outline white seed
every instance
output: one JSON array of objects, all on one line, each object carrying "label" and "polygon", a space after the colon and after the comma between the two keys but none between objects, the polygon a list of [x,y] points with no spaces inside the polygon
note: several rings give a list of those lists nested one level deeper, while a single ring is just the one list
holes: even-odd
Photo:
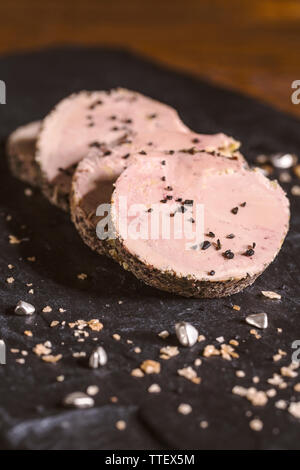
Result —
[{"label": "white seed", "polygon": [[287,169],[292,167],[297,161],[297,157],[295,154],[285,153],[279,153],[271,155],[270,159],[273,166],[280,169]]},{"label": "white seed", "polygon": [[15,308],[14,312],[18,315],[32,315],[35,311],[35,307],[31,304],[24,301],[19,301]]},{"label": "white seed", "polygon": [[86,408],[90,408],[94,406],[94,399],[86,394],[82,392],[74,392],[69,394],[64,398],[63,403],[64,405],[68,407],[79,408],[83,409]]},{"label": "white seed", "polygon": [[184,346],[190,347],[193,346],[197,342],[199,334],[197,330],[194,326],[189,323],[185,322],[180,322],[175,325],[176,336],[177,336],[179,342]]},{"label": "white seed", "polygon": [[107,356],[106,352],[103,347],[99,346],[93,351],[89,359],[89,367],[93,368],[97,368],[100,366],[104,366],[107,362]]},{"label": "white seed", "polygon": [[246,317],[246,322],[251,325],[261,329],[263,329],[267,328],[268,324],[268,318],[266,313],[259,313],[257,314],[253,314]]}]

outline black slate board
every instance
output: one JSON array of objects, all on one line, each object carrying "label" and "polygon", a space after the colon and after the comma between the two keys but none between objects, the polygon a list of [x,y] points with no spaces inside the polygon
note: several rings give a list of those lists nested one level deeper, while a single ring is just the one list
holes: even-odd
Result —
[{"label": "black slate board", "polygon": [[[19,125],[42,117],[64,96],[81,89],[104,89],[121,86],[140,91],[177,108],[184,122],[197,132],[223,131],[243,141],[242,150],[250,162],[261,151],[271,152],[278,150],[300,152],[300,122],[251,99],[161,67],[123,51],[75,48],[49,50],[0,58],[0,78],[7,83],[7,104],[0,106],[0,131],[1,149],[0,172],[0,293],[0,335],[7,344],[7,364],[0,367],[0,449],[154,449],[172,448],[215,449],[284,449],[299,448],[300,423],[287,412],[273,407],[277,399],[298,400],[292,386],[298,379],[287,379],[288,388],[280,391],[264,408],[254,407],[244,398],[232,395],[231,390],[235,384],[251,386],[253,376],[260,376],[259,389],[272,388],[265,380],[291,361],[291,343],[300,337],[299,306],[299,227],[300,221],[299,198],[291,197],[292,218],[290,232],[277,259],[252,287],[232,297],[218,300],[201,300],[185,299],[157,291],[142,284],[111,261],[93,254],[82,242],[67,215],[52,206],[35,190],[32,198],[24,196],[25,185],[10,177],[4,155],[4,142],[8,134]],[[180,355],[162,363],[162,374],[140,379],[131,377],[129,372],[145,359],[158,359],[161,346],[176,343],[174,335],[164,341],[156,335],[163,329],[173,332],[174,323],[180,320],[191,321],[208,340],[189,349],[181,349]],[[217,358],[204,359],[199,371],[202,381],[200,386],[176,375],[177,369],[191,363],[201,354],[204,344],[216,343],[215,338],[222,335],[227,340],[238,338],[240,358],[230,362]],[[105,324],[102,333],[93,332],[84,343],[78,343],[69,327],[49,328],[51,320],[91,319],[97,317]],[[84,390],[93,383],[100,387],[95,409],[67,411],[59,405],[63,397],[71,391]],[[87,369],[85,360],[72,357],[72,352],[85,351],[89,354],[95,345],[92,337],[97,337],[109,354],[108,366],[95,370]],[[269,315],[270,325],[259,341],[253,337],[243,319],[247,313],[266,311]],[[52,341],[54,353],[63,353],[63,360],[56,365],[46,364],[31,352],[33,345],[48,340]],[[34,303],[38,313],[30,318],[13,316],[13,307],[21,299]],[[255,432],[250,429],[248,410],[264,422],[263,432]],[[277,291],[282,294],[282,301],[265,300],[260,294],[261,289]],[[177,406],[183,402],[192,404],[193,412],[186,417],[176,413]],[[30,351],[23,365],[14,362],[21,354],[11,354],[10,347]],[[153,396],[146,389],[153,382],[160,383],[163,393]],[[280,363],[274,363],[272,357],[279,347],[288,353]],[[9,233],[29,240],[15,246],[8,243]],[[119,419],[125,419],[128,423],[126,431],[117,431],[114,424]],[[234,372],[243,368],[247,378],[237,379]],[[42,314],[41,309],[46,305],[52,305],[52,313]],[[89,274],[86,281],[77,280],[77,274],[83,272]],[[207,420],[210,426],[204,430],[199,427],[200,420]],[[16,281],[9,286],[4,280],[12,274]],[[26,283],[32,283],[36,294],[30,295]],[[122,335],[119,343],[111,338],[114,332]],[[231,309],[234,303],[242,306],[241,313]],[[141,346],[142,354],[133,353],[133,346]],[[65,374],[65,381],[59,384],[55,377]],[[24,330],[32,330],[33,338],[23,335]],[[108,398],[118,396],[118,404],[112,404]],[[36,256],[36,263],[26,261],[27,256]],[[67,308],[66,313],[58,313],[58,307]],[[11,271],[6,267],[10,263],[16,267]],[[12,216],[12,221],[5,220],[8,214]],[[290,185],[284,185],[289,194]]]}]

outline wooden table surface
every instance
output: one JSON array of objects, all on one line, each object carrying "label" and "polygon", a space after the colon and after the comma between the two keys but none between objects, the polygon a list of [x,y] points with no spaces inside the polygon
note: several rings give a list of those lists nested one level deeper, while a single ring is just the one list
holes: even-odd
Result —
[{"label": "wooden table surface", "polygon": [[300,116],[300,105],[291,104],[291,83],[300,77],[299,55],[300,37],[300,0],[111,0],[2,0],[0,4],[0,53],[4,53],[37,48],[41,46],[76,43],[92,45],[110,45],[126,47],[162,62],[188,71],[223,85],[245,92],[268,102],[282,109]]}]

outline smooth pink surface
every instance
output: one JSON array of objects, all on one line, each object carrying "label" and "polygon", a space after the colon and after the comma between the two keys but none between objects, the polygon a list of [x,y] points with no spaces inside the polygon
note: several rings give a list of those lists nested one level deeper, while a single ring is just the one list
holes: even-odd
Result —
[{"label": "smooth pink surface", "polygon": [[[237,148],[239,143],[222,133],[209,135],[204,135],[192,133],[169,132],[159,130],[154,133],[140,133],[128,142],[121,143],[110,149],[111,153],[107,156],[102,156],[104,153],[96,150],[91,150],[88,156],[80,162],[76,171],[73,182],[73,188],[77,201],[82,200],[82,206],[87,213],[96,209],[99,204],[105,202],[110,202],[114,182],[119,176],[134,160],[142,155],[140,152],[148,154],[156,150],[166,151],[175,150],[204,149],[217,151],[221,150],[229,155],[233,148]],[[243,159],[243,157],[238,154],[238,158]]]},{"label": "smooth pink surface", "polygon": [[[120,139],[133,137],[140,132],[156,132],[161,129],[183,132],[190,131],[182,122],[174,109],[166,105],[137,93],[122,89],[117,89],[108,93],[103,91],[95,92],[81,92],[65,99],[58,104],[55,109],[48,115],[44,121],[38,144],[37,157],[43,172],[48,180],[53,182],[64,173],[59,169],[71,168],[87,155],[93,142],[97,142],[104,148],[116,144]],[[68,178],[61,180],[61,184],[68,184]]]},{"label": "smooth pink surface", "polygon": [[[206,250],[186,250],[186,239],[174,240],[143,240],[125,239],[124,244],[129,251],[146,263],[162,271],[174,271],[180,276],[186,276],[213,281],[234,278],[240,278],[260,272],[272,261],[280,248],[288,227],[289,219],[289,202],[280,186],[264,177],[259,170],[248,170],[243,167],[243,162],[229,159],[225,157],[216,157],[206,153],[191,155],[178,152],[170,157],[156,151],[153,155],[137,159],[118,179],[113,196],[112,214],[117,232],[123,239],[126,235],[121,225],[125,222],[131,223],[134,217],[120,218],[119,207],[120,197],[127,197],[128,207],[137,203],[145,204],[149,208],[163,199],[168,194],[172,194],[174,199],[162,205],[168,218],[175,199],[179,197],[183,199],[192,199],[195,205],[185,214],[176,213],[175,217],[192,217],[197,203],[204,204],[204,233],[211,231],[215,234],[215,238],[204,237],[211,242],[215,242],[219,238],[222,246],[221,250],[217,251],[213,245]],[[242,255],[255,242],[255,254],[250,257]],[[225,259],[222,253],[230,249],[235,255],[233,259]],[[238,207],[238,212],[235,216],[231,211],[234,207]],[[232,240],[225,237],[232,233],[236,236]],[[152,215],[144,212],[141,218],[143,219]],[[212,270],[216,271],[214,277],[207,274]],[[171,186],[174,190],[166,191],[166,186]],[[242,202],[246,202],[246,207],[239,207]]]}]

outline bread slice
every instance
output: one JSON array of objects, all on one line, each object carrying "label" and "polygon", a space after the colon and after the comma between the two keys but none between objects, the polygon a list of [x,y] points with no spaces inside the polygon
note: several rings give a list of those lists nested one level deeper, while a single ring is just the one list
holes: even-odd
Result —
[{"label": "bread slice", "polygon": [[[202,152],[190,155],[177,152],[172,156],[156,152],[146,157],[137,159],[117,180],[112,198],[111,216],[115,237],[111,242],[115,246],[110,250],[121,265],[147,284],[160,289],[188,297],[221,297],[233,294],[252,284],[273,260],[280,249],[288,230],[289,220],[289,202],[285,194],[276,181],[270,181],[257,169],[251,170],[245,167],[241,161]],[[176,238],[175,224],[182,226],[183,222],[189,227],[194,226],[201,234],[201,223],[203,223],[204,241],[198,238],[190,240],[186,231]],[[142,209],[136,214],[124,211],[124,205],[130,211],[136,204],[142,204]],[[163,224],[170,223],[172,236],[165,238]],[[152,236],[151,227],[158,227],[158,238]],[[156,219],[160,213],[161,219]]]},{"label": "bread slice", "polygon": [[112,147],[124,141],[129,141],[141,132],[154,133],[162,129],[183,132],[189,132],[188,128],[183,124],[175,110],[171,107],[135,92],[120,88],[109,91],[80,92],[62,100],[45,119],[38,139],[36,159],[41,169],[42,181],[42,188],[45,195],[51,202],[68,211],[72,176],[77,165],[88,153],[91,148],[98,148],[104,155],[108,155]]},{"label": "bread slice", "polygon": [[6,151],[11,172],[17,178],[36,187],[39,182],[38,167],[35,161],[36,143],[42,125],[41,121],[36,121],[20,127],[19,127],[9,136],[6,147]]},{"label": "bread slice", "polygon": [[100,240],[96,233],[96,227],[101,218],[95,214],[99,204],[110,203],[115,181],[126,168],[138,157],[146,156],[156,150],[160,150],[172,155],[175,150],[180,150],[182,155],[191,155],[200,150],[221,152],[229,157],[237,158],[244,161],[243,157],[237,151],[240,143],[222,133],[211,135],[204,135],[193,133],[185,133],[158,131],[152,134],[146,133],[140,133],[129,141],[121,142],[113,148],[108,156],[104,156],[98,151],[91,151],[90,155],[80,162],[73,176],[71,196],[71,213],[73,221],[82,238],[89,247],[101,254],[108,254],[111,248],[108,240]]}]

